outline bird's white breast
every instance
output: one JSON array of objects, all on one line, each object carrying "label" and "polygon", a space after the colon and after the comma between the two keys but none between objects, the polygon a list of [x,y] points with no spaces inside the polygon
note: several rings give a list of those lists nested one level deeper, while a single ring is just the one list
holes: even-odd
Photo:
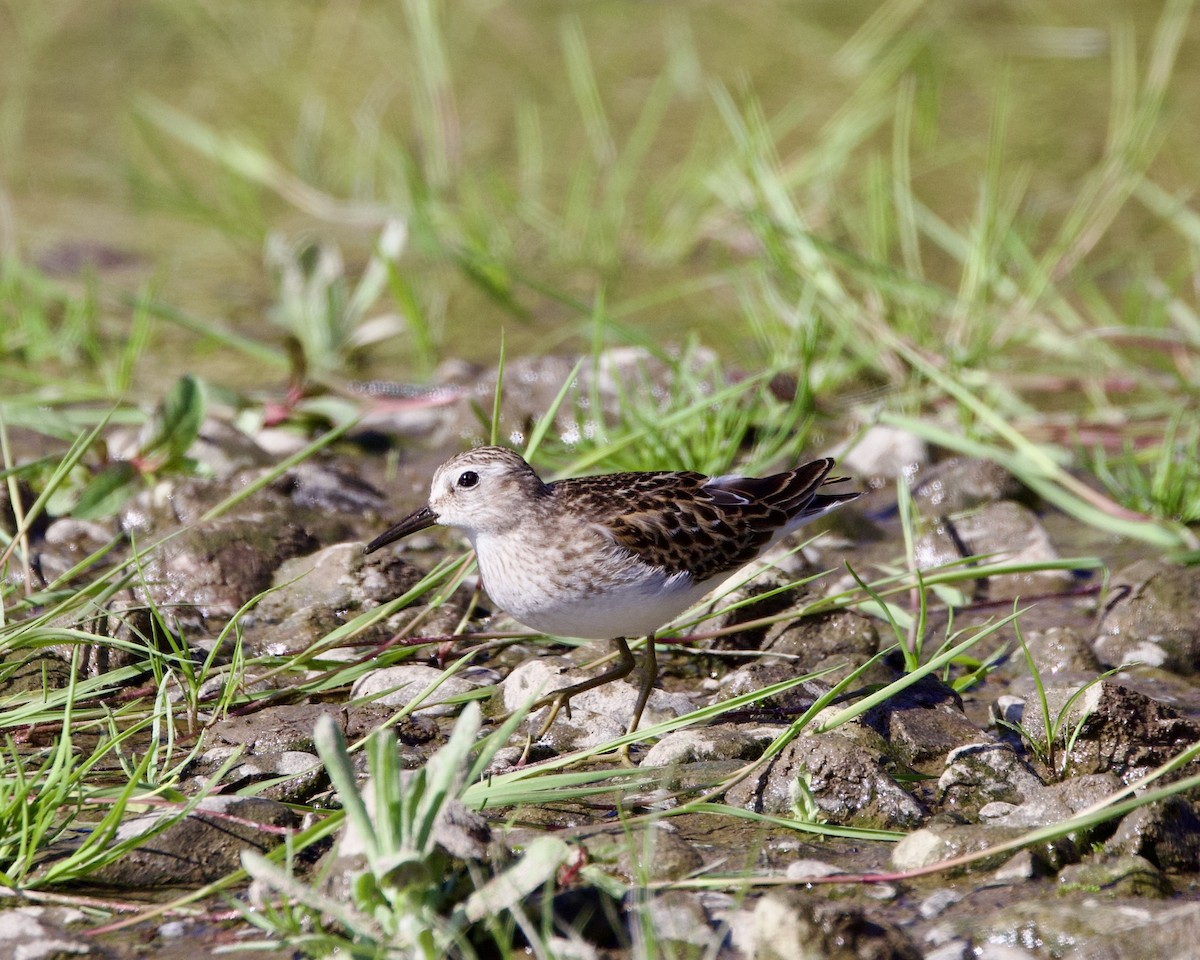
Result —
[{"label": "bird's white breast", "polygon": [[697,584],[685,574],[670,575],[642,563],[620,547],[593,535],[567,546],[565,553],[527,536],[506,535],[502,537],[477,536],[475,544],[485,589],[493,601],[518,621],[535,630],[559,636],[598,639],[645,636],[653,632],[701,598],[714,584]]}]

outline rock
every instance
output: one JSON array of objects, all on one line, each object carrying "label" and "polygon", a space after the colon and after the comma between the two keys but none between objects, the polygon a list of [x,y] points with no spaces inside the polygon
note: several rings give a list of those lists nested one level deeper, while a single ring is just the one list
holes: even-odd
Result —
[{"label": "rock", "polygon": [[[1026,642],[1039,674],[1044,678],[1060,675],[1078,675],[1090,680],[1101,671],[1101,665],[1088,640],[1078,631],[1069,627],[1051,627],[1044,630],[1031,630],[1024,632]],[[1001,669],[1005,675],[1018,680],[1029,680],[1029,667],[1019,648],[1010,655]]]},{"label": "rock", "polygon": [[92,873],[89,880],[124,888],[140,888],[180,885],[196,886],[212,882],[239,868],[241,851],[249,847],[265,853],[283,840],[281,828],[295,827],[298,821],[294,813],[282,803],[266,799],[231,795],[206,797],[193,812],[155,835],[149,836],[170,814],[157,813],[132,819],[121,825],[113,842],[118,843],[144,835],[146,840],[129,851],[120,859]]},{"label": "rock", "polygon": [[48,583],[61,577],[88,557],[110,543],[116,535],[115,530],[99,523],[66,517],[55,520],[46,528],[37,563],[42,580]]},{"label": "rock", "polygon": [[723,938],[722,934],[714,925],[698,899],[682,891],[668,891],[648,898],[644,906],[646,920],[653,925],[656,946],[666,957],[697,950],[706,952],[712,950]]},{"label": "rock", "polygon": [[840,668],[820,679],[832,684],[874,656],[879,650],[879,636],[873,621],[852,611],[838,611],[779,622],[769,629],[763,645],[763,652],[789,658],[793,675],[798,669],[812,673],[835,665]]},{"label": "rock", "polygon": [[1028,848],[1018,851],[1004,863],[993,872],[992,877],[995,882],[1001,884],[1022,884],[1046,875],[1047,871],[1044,864]]},{"label": "rock", "polygon": [[757,812],[775,815],[792,816],[845,825],[891,829],[906,829],[918,824],[924,815],[920,804],[889,777],[875,756],[856,744],[836,734],[814,736],[802,735],[791,743],[763,769],[732,787],[726,795],[726,802]]},{"label": "rock", "polygon": [[1066,960],[1190,960],[1196,956],[1196,945],[1200,940],[1200,902],[1179,903],[1152,899],[1110,899],[1087,895],[1072,897],[1059,895],[1019,901],[986,913],[974,912],[959,916],[958,927],[979,946],[977,957],[989,956],[984,946],[1017,943],[1038,945],[1036,954],[1021,953],[1025,957],[1054,957]]},{"label": "rock", "polygon": [[1061,888],[1073,887],[1092,893],[1099,893],[1109,897],[1169,897],[1173,892],[1171,884],[1158,868],[1143,857],[1128,855],[1091,857],[1081,863],[1064,867],[1058,878]]},{"label": "rock", "polygon": [[[705,602],[697,611],[701,614],[710,614],[697,628],[704,634],[720,631],[734,631],[699,641],[702,648],[716,650],[758,650],[772,625],[755,623],[762,619],[777,616],[792,608],[800,609],[817,598],[816,593],[794,585],[797,578],[815,573],[800,551],[790,555],[789,559],[803,568],[786,572],[760,560],[752,563],[745,574],[740,574],[738,578],[742,583]],[[741,624],[756,624],[744,629],[737,629]]]},{"label": "rock", "polygon": [[926,676],[862,715],[862,724],[877,732],[888,743],[891,753],[903,763],[925,773],[940,775],[944,769],[949,753],[960,746],[987,740],[989,736],[968,720],[962,710],[962,700],[953,690],[933,676]]},{"label": "rock", "polygon": [[[1166,705],[1109,679],[1092,684],[1076,697],[1078,688],[1048,687],[1046,693],[1050,722],[1057,732],[1056,742],[1060,751],[1071,741],[1066,758],[1066,771],[1072,775],[1113,771],[1128,784],[1200,740],[1200,724]],[[1039,708],[1027,703],[1020,721],[1030,739],[1040,744],[1047,743],[1046,720]]]},{"label": "rock", "polygon": [[[378,705],[349,705],[337,703],[307,703],[303,704],[276,704],[248,714],[226,717],[209,727],[209,743],[215,747],[222,745],[245,745],[250,755],[267,752],[294,751],[313,752],[313,732],[318,718],[323,715],[330,715],[348,741],[361,739],[394,715],[394,711]],[[430,721],[410,719],[395,726],[395,732],[402,743],[425,743],[437,734],[437,726]]]},{"label": "rock", "polygon": [[1015,477],[994,461],[965,457],[951,457],[921,471],[912,485],[913,500],[923,515],[933,517],[950,515],[1001,501],[1022,499],[1026,491]]},{"label": "rock", "polygon": [[741,725],[724,723],[700,728],[686,728],[665,736],[646,753],[641,762],[643,767],[668,767],[717,760],[735,760],[750,761],[758,758],[769,744],[780,732],[778,727]]},{"label": "rock", "polygon": [[835,875],[845,872],[833,864],[824,861],[809,859],[803,859],[790,862],[785,871],[785,875],[788,880],[795,881],[800,883]]},{"label": "rock", "polygon": [[205,419],[197,437],[188,451],[188,456],[201,465],[201,471],[219,480],[226,480],[238,473],[249,469],[270,467],[277,459],[244,432],[225,420],[210,416]]},{"label": "rock", "polygon": [[274,490],[288,497],[296,507],[319,512],[352,516],[379,515],[385,511],[388,501],[384,494],[365,480],[353,469],[350,461],[340,460],[335,463],[309,459],[296,464],[274,483]]},{"label": "rock", "polygon": [[[289,473],[214,519],[204,519],[205,513],[233,487],[258,482],[262,470],[246,471],[222,485],[191,479],[163,484],[133,499],[121,513],[120,521],[124,530],[165,532],[172,527],[180,528],[150,553],[133,593],[137,604],[151,604],[169,613],[170,620],[200,630],[209,619],[224,626],[242,606],[269,587],[279,566],[286,560],[314,552],[320,544],[356,539],[364,508],[353,496],[340,503],[308,495],[313,475],[331,469],[313,464]],[[333,471],[338,483],[348,484],[344,471]]]},{"label": "rock", "polygon": [[977,960],[977,955],[968,942],[960,939],[955,939],[924,953],[924,960]]},{"label": "rock", "polygon": [[86,936],[69,932],[67,928],[73,925],[83,925],[88,918],[82,911],[68,907],[20,906],[0,910],[0,956],[14,960],[66,960],[77,957],[109,957],[108,951]]},{"label": "rock", "polygon": [[171,619],[198,627],[208,620],[226,624],[243,605],[270,586],[275,571],[284,560],[316,550],[318,539],[282,506],[277,514],[243,513],[200,523],[163,542],[147,559],[144,576],[134,590],[137,600],[170,612]]},{"label": "rock", "polygon": [[[587,691],[571,699],[571,716],[562,710],[545,736],[547,743],[558,753],[600,746],[624,734],[636,703],[638,693],[636,681],[618,680]],[[539,696],[545,696],[595,674],[595,668],[587,673],[573,670],[573,664],[563,658],[543,657],[527,660],[515,668],[500,685],[500,696],[505,712],[523,708]],[[653,689],[639,725],[644,728],[678,717],[694,709],[691,699],[685,695]],[[551,708],[545,705],[526,716],[526,729],[537,731]]]},{"label": "rock", "polygon": [[64,650],[65,656],[50,652],[43,654],[33,654],[17,659],[15,652],[9,655],[14,658],[4,664],[4,668],[0,676],[0,696],[7,697],[15,694],[32,692],[38,694],[55,689],[63,689],[69,686],[71,677],[71,664],[68,651]]},{"label": "rock", "polygon": [[918,914],[924,919],[932,919],[938,916],[963,899],[963,892],[949,889],[941,889],[933,892],[923,899],[918,907]]},{"label": "rock", "polygon": [[[718,685],[718,699],[723,702],[733,698],[761,691],[772,685],[793,679],[807,671],[789,659],[763,655],[735,669],[722,678]],[[762,696],[744,709],[752,712],[768,711],[788,719],[799,716],[811,707],[818,699],[829,691],[831,685],[821,679],[805,680],[776,694]]]},{"label": "rock", "polygon": [[1143,898],[1131,903],[1104,904],[1104,909],[1096,910],[1094,899],[1084,904],[1084,909],[1096,913],[1114,915],[1105,930],[1062,953],[1063,960],[1126,960],[1143,957],[1159,960],[1194,960],[1200,940],[1200,905],[1194,901],[1185,903],[1157,903]]},{"label": "rock", "polygon": [[995,801],[1013,804],[1019,803],[1042,787],[1041,781],[1030,767],[1018,756],[1013,748],[1004,743],[987,742],[968,744],[951,750],[947,757],[945,770],[937,782],[937,799],[947,808],[971,818],[986,804]]},{"label": "rock", "polygon": [[[999,501],[984,506],[972,514],[954,520],[944,519],[935,530],[919,538],[915,546],[915,561],[923,569],[959,562],[966,556],[987,556],[986,563],[1041,563],[1058,560],[1059,556],[1042,524],[1030,509],[1011,501]],[[1073,576],[1069,570],[1041,570],[1031,572],[992,577],[977,583],[977,600],[984,591],[987,599],[994,600],[1060,592],[1072,586]]]},{"label": "rock", "polygon": [[744,954],[759,960],[837,960],[844,958],[888,958],[892,960],[920,960],[922,954],[901,929],[863,907],[816,902],[797,892],[772,891],[760,898],[754,908],[750,944],[739,944]]},{"label": "rock", "polygon": [[911,478],[929,463],[929,450],[925,441],[911,432],[887,425],[873,424],[847,449],[836,449],[830,454],[837,457],[840,469],[853,476],[866,480],[894,480],[902,477]]},{"label": "rock", "polygon": [[1200,818],[1191,804],[1182,797],[1177,796],[1133,810],[1121,820],[1116,832],[1105,844],[1105,851],[1110,854],[1140,856],[1161,870],[1194,873],[1200,866]]},{"label": "rock", "polygon": [[1097,804],[1121,788],[1121,780],[1111,773],[1078,776],[1059,782],[1026,789],[1018,803],[992,802],[979,809],[979,819],[994,825],[1027,828],[1040,827],[1065,820],[1084,810]]},{"label": "rock", "polygon": [[[667,362],[642,347],[616,347],[603,350],[593,362],[583,363],[558,410],[554,428],[566,442],[595,427],[597,420],[618,414],[623,399],[631,396],[662,397],[661,385],[672,382],[680,365],[703,379],[715,365],[715,353],[704,348],[695,348],[676,360]],[[455,360],[441,365],[435,375],[436,390],[429,403],[398,406],[372,414],[371,423],[377,429],[409,436],[423,436],[433,446],[488,441],[488,435],[475,411],[481,405],[490,410],[498,376],[498,369],[484,370]],[[577,363],[574,356],[541,355],[509,358],[504,367],[499,436],[519,447],[533,424],[548,410]]]},{"label": "rock", "polygon": [[[368,556],[363,554],[361,542],[339,543],[313,553],[287,559],[272,573],[271,588],[245,620],[247,642],[251,650],[274,656],[286,656],[303,650],[360,614],[407,592],[421,579],[421,572],[391,551],[379,551]],[[369,644],[386,642],[392,632],[387,621],[381,621],[370,630],[355,636],[355,643]]]},{"label": "rock", "polygon": [[1101,615],[1093,648],[1102,662],[1114,666],[1136,662],[1188,674],[1200,672],[1200,622],[1195,613],[1200,607],[1200,568],[1179,566],[1156,560],[1141,560],[1116,574],[1110,583],[1109,592],[1110,599]]},{"label": "rock", "polygon": [[[1026,828],[954,823],[935,820],[904,838],[893,847],[891,859],[896,870],[913,870],[966,854],[984,851],[1023,836],[1028,832]],[[1067,863],[1078,861],[1078,854],[1073,842],[1064,837],[1028,849],[1039,857],[1048,872],[1055,872]],[[1003,851],[980,859],[972,864],[973,869],[985,869],[997,867],[1011,856],[1011,851]]]},{"label": "rock", "polygon": [[[222,780],[222,787],[228,791],[239,791],[253,784],[268,783],[255,791],[254,795],[286,803],[300,804],[310,800],[329,784],[323,765],[315,754],[301,751],[281,751],[277,752],[261,752],[231,767]],[[206,752],[200,759],[215,768],[227,758],[220,755],[228,749],[217,748]]]},{"label": "rock", "polygon": [[627,828],[596,835],[584,844],[590,859],[605,861],[615,860],[618,872],[631,883],[637,885],[653,882],[681,880],[698,872],[703,866],[703,858],[695,845],[682,837],[675,825],[665,821],[657,821],[640,830],[632,838]]},{"label": "rock", "polygon": [[373,698],[373,702],[392,708],[407,706],[436,684],[436,688],[426,696],[414,712],[423,713],[433,716],[450,716],[457,713],[461,706],[444,702],[450,698],[466,696],[478,687],[460,674],[449,674],[445,671],[421,664],[404,664],[367,672],[351,686],[350,699]]}]

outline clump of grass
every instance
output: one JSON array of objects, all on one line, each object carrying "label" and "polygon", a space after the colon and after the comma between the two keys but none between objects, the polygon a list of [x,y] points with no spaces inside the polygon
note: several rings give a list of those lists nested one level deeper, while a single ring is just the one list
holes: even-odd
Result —
[{"label": "clump of grass", "polygon": [[1168,420],[1160,439],[1139,448],[1127,440],[1119,454],[1110,454],[1100,444],[1084,455],[1085,464],[1115,500],[1131,510],[1182,524],[1200,523],[1200,424],[1178,412]]},{"label": "clump of grass", "polygon": [[45,405],[118,400],[130,389],[139,359],[151,343],[154,318],[146,295],[133,298],[129,317],[122,317],[121,336],[114,335],[109,314],[111,307],[105,303],[98,284],[89,281],[74,290],[14,257],[0,259],[0,384],[5,384],[3,408],[14,408],[29,402]]},{"label": "clump of grass", "polygon": [[[504,740],[494,735],[476,747],[481,721],[478,706],[471,703],[462,713],[448,741],[418,770],[401,772],[394,736],[376,731],[367,744],[368,781],[359,788],[347,747],[329,716],[318,721],[314,739],[343,809],[348,829],[341,842],[340,856],[360,856],[362,865],[340,880],[348,890],[348,902],[325,894],[250,850],[241,855],[247,872],[285,903],[268,911],[243,911],[244,919],[272,936],[271,946],[287,946],[318,957],[340,950],[356,956],[412,956],[430,960],[477,955],[471,941],[471,928],[485,920],[495,928],[505,912],[518,911],[525,897],[551,882],[569,855],[569,845],[554,836],[537,837],[513,864],[472,890],[465,865],[454,860],[443,845],[465,783],[477,778]],[[515,923],[528,926],[523,917]]]},{"label": "clump of grass", "polygon": [[[405,316],[392,313],[370,315],[388,286],[402,284],[397,263],[407,243],[407,229],[403,221],[394,219],[379,233],[373,256],[355,283],[350,282],[340,251],[333,243],[309,237],[290,244],[276,233],[267,237],[266,261],[276,287],[276,302],[269,312],[272,321],[286,332],[295,368],[292,374],[299,382],[311,377],[319,383],[354,366],[362,351],[383,340],[403,333],[408,327]],[[428,332],[419,322],[421,317],[406,317],[422,333],[416,346],[429,351]]]},{"label": "clump of grass", "polygon": [[805,397],[795,392],[785,395],[795,384],[783,384],[783,398],[772,392],[773,370],[753,376],[731,376],[715,356],[692,342],[676,356],[654,357],[634,372],[620,375],[599,351],[593,352],[587,389],[575,397],[573,408],[559,418],[575,421],[542,445],[544,458],[553,463],[565,463],[564,472],[683,469],[718,475],[737,469],[750,472],[800,460],[808,439],[813,413]]}]

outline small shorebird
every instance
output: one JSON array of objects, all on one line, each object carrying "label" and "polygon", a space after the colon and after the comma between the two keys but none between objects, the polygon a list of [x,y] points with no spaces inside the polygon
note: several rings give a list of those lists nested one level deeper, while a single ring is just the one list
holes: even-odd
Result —
[{"label": "small shorebird", "polygon": [[364,548],[367,553],[437,523],[463,531],[476,552],[484,586],[494,602],[521,623],[547,634],[585,639],[613,639],[619,659],[608,671],[545,696],[533,706],[553,705],[539,738],[573,696],[628,675],[636,666],[626,638],[646,636],[644,671],[629,731],[636,729],[657,675],[654,632],[798,527],[859,496],[858,492],[821,493],[834,460],[818,459],[788,472],[762,478],[735,476],[708,477],[694,472],[642,472],[589,476],[544,483],[518,453],[490,445],[455,456],[434,472],[429,502],[384,532]]}]

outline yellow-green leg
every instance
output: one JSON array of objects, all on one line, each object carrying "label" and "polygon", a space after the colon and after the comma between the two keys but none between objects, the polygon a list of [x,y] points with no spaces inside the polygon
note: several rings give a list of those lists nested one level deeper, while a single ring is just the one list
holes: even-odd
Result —
[{"label": "yellow-green leg", "polygon": [[[560,711],[565,708],[568,717],[571,716],[569,702],[572,697],[589,690],[628,676],[636,666],[636,661],[628,646],[625,638],[615,638],[618,651],[618,660],[611,668],[596,676],[556,691],[534,702],[531,709],[535,709],[548,705],[552,706],[550,712],[534,739],[539,739],[548,731]],[[643,697],[640,693],[636,716],[639,717],[649,693],[647,689]]]}]

